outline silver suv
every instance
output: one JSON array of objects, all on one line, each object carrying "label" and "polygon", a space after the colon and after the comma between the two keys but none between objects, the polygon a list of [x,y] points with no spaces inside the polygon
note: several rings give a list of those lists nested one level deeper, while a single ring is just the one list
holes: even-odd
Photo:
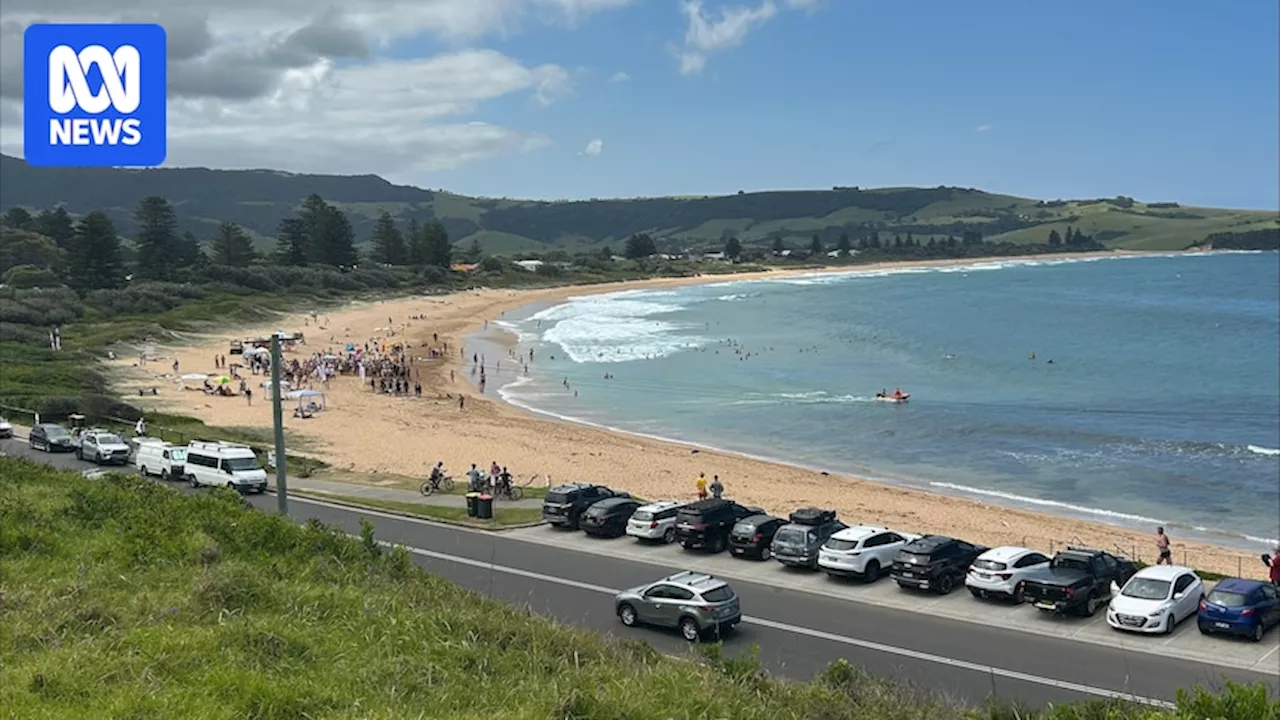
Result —
[{"label": "silver suv", "polygon": [[677,628],[687,641],[694,642],[714,631],[717,635],[732,628],[741,621],[741,611],[738,596],[727,583],[704,573],[685,571],[664,578],[656,582],[623,591],[615,597],[616,613],[624,625],[629,627],[641,624]]}]

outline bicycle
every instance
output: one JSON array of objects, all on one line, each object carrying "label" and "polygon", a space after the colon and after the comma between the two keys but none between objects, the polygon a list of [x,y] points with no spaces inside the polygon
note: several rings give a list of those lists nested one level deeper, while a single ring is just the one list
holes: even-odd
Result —
[{"label": "bicycle", "polygon": [[490,490],[492,495],[497,499],[501,499],[513,501],[518,501],[524,498],[524,489],[531,486],[540,475],[535,474],[522,481],[517,478],[513,477],[511,482],[505,486],[494,482],[490,482]]},{"label": "bicycle", "polygon": [[453,479],[449,476],[443,476],[438,479],[430,479],[422,484],[420,490],[422,495],[429,496],[438,491],[445,493],[451,492],[453,488]]}]

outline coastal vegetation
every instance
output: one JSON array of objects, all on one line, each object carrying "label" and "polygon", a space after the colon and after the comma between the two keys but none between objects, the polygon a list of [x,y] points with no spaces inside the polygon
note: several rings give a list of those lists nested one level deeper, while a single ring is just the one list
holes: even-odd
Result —
[{"label": "coastal vegetation", "polygon": [[369,241],[384,212],[404,227],[438,222],[459,249],[478,243],[491,254],[539,253],[555,249],[576,252],[621,247],[628,237],[642,233],[652,236],[662,252],[719,250],[730,236],[748,247],[768,247],[776,241],[803,250],[815,234],[827,248],[834,247],[843,233],[855,238],[874,230],[885,236],[912,234],[923,242],[979,231],[990,244],[1044,244],[1051,229],[1063,236],[1069,224],[1112,249],[1182,250],[1216,232],[1237,232],[1278,227],[1275,213],[1180,206],[1172,202],[1143,203],[1128,197],[1044,201],[957,187],[871,189],[841,186],[827,190],[738,193],[724,196],[609,199],[555,202],[469,197],[442,191],[395,185],[377,176],[302,175],[268,170],[232,171],[191,168],[135,170],[106,168],[36,168],[15,157],[0,156],[0,207],[21,206],[33,210],[63,205],[76,217],[97,209],[105,212],[123,236],[134,237],[139,223],[134,210],[145,197],[164,197],[182,210],[178,229],[207,241],[225,220],[236,223],[260,252],[274,250],[282,220],[295,215],[304,198],[315,193],[346,213],[358,246]]},{"label": "coastal vegetation", "polygon": [[750,654],[734,658],[712,644],[682,662],[665,657],[643,642],[615,639],[567,627],[523,609],[493,602],[419,569],[409,552],[384,546],[365,522],[360,538],[254,510],[234,493],[218,490],[189,495],[131,475],[111,474],[95,481],[19,459],[0,460],[0,656],[6,658],[0,705],[21,718],[326,718],[371,717],[621,718],[709,717],[742,719],[919,720],[1260,720],[1280,717],[1280,706],[1261,686],[1226,685],[1219,691],[1186,688],[1171,710],[1108,702],[1055,705],[1041,710],[1015,709],[995,698],[982,707],[963,707],[925,688],[873,677],[841,660],[809,682],[770,679]]}]

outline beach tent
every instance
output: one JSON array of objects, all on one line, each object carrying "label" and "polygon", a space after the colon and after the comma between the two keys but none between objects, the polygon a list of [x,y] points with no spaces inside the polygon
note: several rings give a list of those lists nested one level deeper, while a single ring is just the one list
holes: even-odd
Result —
[{"label": "beach tent", "polygon": [[[269,381],[265,381],[259,384],[263,391],[264,397],[268,399],[272,398],[271,388],[273,384]],[[283,378],[280,382],[281,389],[284,394],[283,397],[287,398],[289,393],[292,389],[291,383]]]},{"label": "beach tent", "polygon": [[248,347],[243,350],[242,356],[246,358],[251,358],[260,355],[269,355],[270,353],[269,349],[257,347]]},{"label": "beach tent", "polygon": [[323,392],[310,389],[300,389],[288,393],[285,397],[298,400],[300,409],[305,409],[311,411],[319,411],[325,409],[325,397]]},{"label": "beach tent", "polygon": [[210,378],[207,374],[193,373],[189,373],[181,376],[176,382],[181,385],[183,389],[202,389],[204,382]]}]

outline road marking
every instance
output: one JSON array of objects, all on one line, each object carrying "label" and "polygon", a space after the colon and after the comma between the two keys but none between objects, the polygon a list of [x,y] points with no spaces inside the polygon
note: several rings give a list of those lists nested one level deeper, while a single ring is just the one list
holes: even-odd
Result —
[{"label": "road marking", "polygon": [[[1012,680],[1016,680],[1108,699],[1118,699],[1166,709],[1177,708],[1174,703],[1152,698],[1136,696],[1128,693],[1063,681],[869,641],[751,616],[743,616],[742,622],[794,634],[798,634],[873,651],[976,672]],[[403,547],[412,554],[448,562],[584,590],[599,594],[616,595],[619,590],[598,585],[558,577],[536,572],[384,541],[377,541],[387,547]]]},{"label": "road marking", "polygon": [[1280,644],[1277,644],[1277,646],[1261,657],[1256,664],[1261,665],[1263,661],[1267,660],[1270,656],[1276,653],[1280,648]]}]

